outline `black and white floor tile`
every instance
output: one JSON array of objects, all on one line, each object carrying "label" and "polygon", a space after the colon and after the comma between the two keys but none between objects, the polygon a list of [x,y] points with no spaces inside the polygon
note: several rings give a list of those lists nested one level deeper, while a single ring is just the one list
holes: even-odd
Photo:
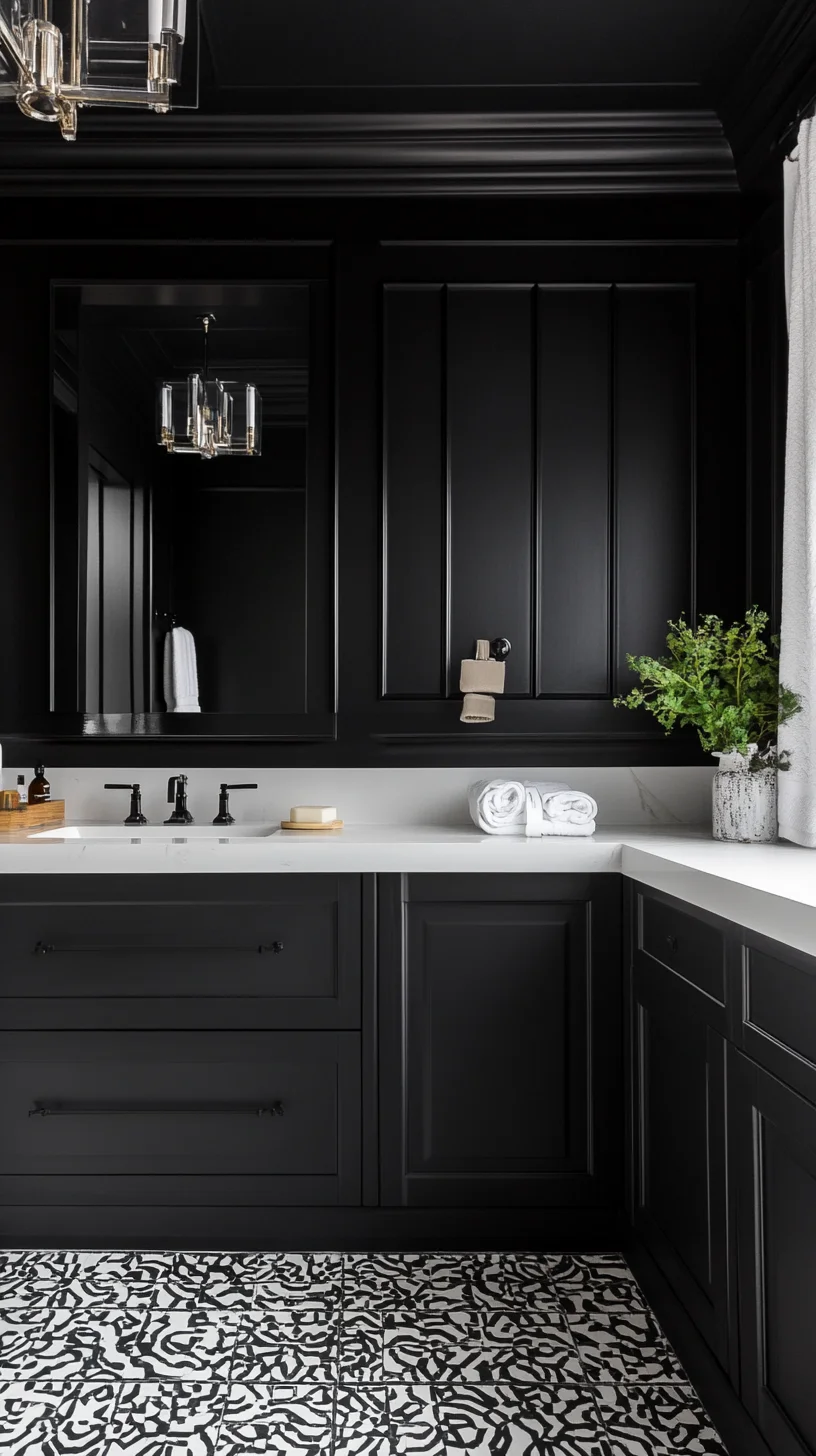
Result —
[{"label": "black and white floor tile", "polygon": [[12,1252],[0,1255],[0,1451],[16,1456],[323,1456],[678,1456],[726,1456],[725,1450],[623,1258],[617,1255],[445,1254]]}]

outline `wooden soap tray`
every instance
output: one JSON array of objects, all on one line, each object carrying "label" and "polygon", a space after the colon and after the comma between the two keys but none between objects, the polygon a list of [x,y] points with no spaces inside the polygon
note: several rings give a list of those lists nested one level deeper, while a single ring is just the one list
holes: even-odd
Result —
[{"label": "wooden soap tray", "polygon": [[341,830],[344,826],[344,821],[339,819],[328,822],[309,822],[281,821],[281,829],[285,830],[328,831]]},{"label": "wooden soap tray", "polygon": [[0,810],[0,833],[17,833],[44,826],[56,827],[65,821],[65,800],[53,799],[39,804],[31,804],[8,810]]}]

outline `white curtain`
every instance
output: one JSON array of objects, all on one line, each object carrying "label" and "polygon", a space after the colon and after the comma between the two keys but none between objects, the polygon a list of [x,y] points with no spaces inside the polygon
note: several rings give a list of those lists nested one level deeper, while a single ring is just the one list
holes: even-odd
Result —
[{"label": "white curtain", "polygon": [[803,708],[780,730],[780,748],[790,752],[791,768],[779,775],[779,835],[800,845],[816,848],[816,225],[816,120],[805,120],[801,126],[794,160],[785,161],[785,261],[789,340],[789,374],[785,479],[780,680],[800,695]]}]

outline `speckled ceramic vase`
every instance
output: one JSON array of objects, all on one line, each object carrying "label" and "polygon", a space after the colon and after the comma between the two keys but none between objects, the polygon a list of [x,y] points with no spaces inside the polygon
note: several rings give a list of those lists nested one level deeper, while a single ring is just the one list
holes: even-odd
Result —
[{"label": "speckled ceramic vase", "polygon": [[720,760],[712,787],[712,823],[713,837],[718,840],[745,843],[771,843],[777,839],[777,771],[775,766],[753,771],[749,767],[751,750],[747,755],[736,753],[713,755]]}]

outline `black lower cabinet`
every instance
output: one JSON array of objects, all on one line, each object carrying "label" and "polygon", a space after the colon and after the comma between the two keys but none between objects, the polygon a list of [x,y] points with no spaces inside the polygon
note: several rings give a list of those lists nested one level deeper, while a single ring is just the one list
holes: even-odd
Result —
[{"label": "black lower cabinet", "polygon": [[617,1209],[620,1203],[622,1158],[621,1109],[620,886],[616,876],[460,875],[381,876],[380,885],[381,1198],[386,1206],[534,1206],[563,1210],[562,1237],[575,1230],[577,1209]]},{"label": "black lower cabinet", "polygon": [[360,1203],[359,1078],[359,1036],[354,1033],[249,1033],[91,1033],[36,1032],[0,1035],[0,1201],[7,1205],[60,1204],[258,1205]]},{"label": "black lower cabinet", "polygon": [[742,1399],[775,1456],[813,1456],[816,1451],[816,1107],[732,1048],[729,1071],[730,1118],[733,1130],[737,1182]]},{"label": "black lower cabinet", "polygon": [[[672,1288],[724,1368],[731,1366],[733,1314],[729,1304],[729,1216],[727,1184],[726,1005],[637,948],[632,969],[632,1044],[633,1140],[631,1200],[633,1224]],[[671,929],[664,938],[666,953],[672,956],[677,935]]]}]

